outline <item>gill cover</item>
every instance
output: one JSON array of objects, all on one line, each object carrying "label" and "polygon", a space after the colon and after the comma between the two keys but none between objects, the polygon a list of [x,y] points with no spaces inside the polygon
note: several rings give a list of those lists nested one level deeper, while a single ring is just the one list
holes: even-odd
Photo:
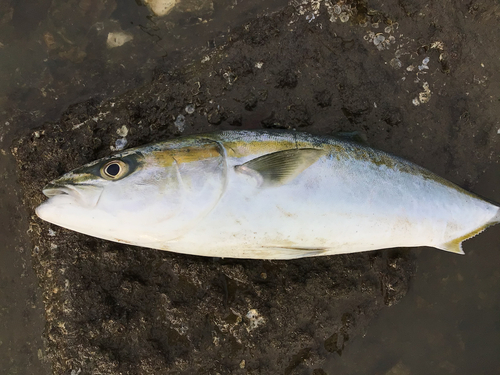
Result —
[{"label": "gill cover", "polygon": [[197,139],[188,145],[170,150],[153,151],[151,155],[156,162],[171,170],[176,174],[178,185],[175,202],[177,206],[174,214],[168,224],[168,231],[176,233],[169,239],[175,239],[189,230],[208,214],[218,203],[224,193],[227,186],[227,156],[224,148],[219,142],[208,139]]}]

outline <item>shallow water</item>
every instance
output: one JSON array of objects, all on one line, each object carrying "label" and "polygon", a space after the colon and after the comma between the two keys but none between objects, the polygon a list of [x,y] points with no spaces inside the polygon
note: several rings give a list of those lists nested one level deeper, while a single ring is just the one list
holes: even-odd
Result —
[{"label": "shallow water", "polygon": [[[0,319],[0,369],[7,374],[49,374],[44,358],[42,337],[43,323],[43,310],[36,279],[32,270],[27,236],[29,212],[21,203],[21,193],[15,183],[16,170],[9,149],[12,139],[44,122],[57,119],[69,105],[86,99],[111,97],[142,84],[155,74],[155,67],[160,60],[175,65],[191,54],[215,49],[226,29],[267,10],[283,6],[283,1],[265,2],[242,3],[214,2],[214,9],[204,9],[188,17],[181,12],[163,20],[152,18],[146,8],[135,3],[82,1],[78,5],[78,17],[61,2],[34,1],[22,2],[18,0],[0,2],[0,164],[1,175],[0,186]],[[428,249],[410,250],[416,252],[418,268],[408,295],[397,305],[384,310],[368,329],[365,336],[352,339],[341,354],[329,354],[322,367],[326,373],[361,374],[500,374],[500,270],[500,225],[465,243],[465,257]],[[500,169],[497,154],[488,170],[473,187],[473,191],[496,201],[500,201]],[[129,33],[134,39],[120,47],[106,48],[108,32],[119,30]]]}]

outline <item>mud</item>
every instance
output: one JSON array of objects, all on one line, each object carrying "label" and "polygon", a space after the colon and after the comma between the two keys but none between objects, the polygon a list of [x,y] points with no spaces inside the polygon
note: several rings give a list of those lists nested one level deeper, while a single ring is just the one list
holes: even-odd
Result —
[{"label": "mud", "polygon": [[[32,211],[43,199],[41,190],[45,183],[78,166],[108,154],[124,134],[117,129],[127,126],[127,148],[184,134],[226,129],[283,128],[326,134],[342,131],[363,131],[371,145],[407,158],[469,189],[489,166],[496,162],[500,147],[497,132],[499,87],[489,82],[498,82],[499,68],[491,48],[496,36],[491,31],[500,17],[498,6],[492,2],[447,5],[373,1],[348,3],[349,8],[341,10],[343,21],[327,2],[295,3],[273,14],[261,16],[227,33],[223,42],[191,61],[166,63],[158,67],[151,83],[110,100],[90,100],[69,107],[58,122],[48,123],[17,141],[12,149],[19,165],[19,178],[25,194],[24,204]],[[229,260],[192,257],[105,242],[49,225],[31,216],[32,260],[43,291],[46,315],[46,353],[55,374],[160,374],[240,374],[324,374],[324,361],[340,356],[350,340],[363,334],[371,318],[384,307],[395,304],[405,295],[414,269],[411,250],[394,250],[284,262]],[[179,114],[186,118],[180,127]]]}]

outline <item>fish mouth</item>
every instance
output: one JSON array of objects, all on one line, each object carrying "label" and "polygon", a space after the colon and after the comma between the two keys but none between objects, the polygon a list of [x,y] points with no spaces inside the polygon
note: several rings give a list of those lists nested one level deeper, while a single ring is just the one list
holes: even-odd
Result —
[{"label": "fish mouth", "polygon": [[43,194],[50,199],[57,197],[70,197],[79,202],[83,205],[89,207],[95,207],[97,204],[102,193],[103,188],[93,185],[80,185],[60,184],[55,182],[53,183],[49,183],[42,191]]},{"label": "fish mouth", "polygon": [[72,189],[68,186],[51,183],[44,187],[45,188],[41,191],[46,197],[51,198],[55,196],[62,195],[74,195],[75,189]]}]

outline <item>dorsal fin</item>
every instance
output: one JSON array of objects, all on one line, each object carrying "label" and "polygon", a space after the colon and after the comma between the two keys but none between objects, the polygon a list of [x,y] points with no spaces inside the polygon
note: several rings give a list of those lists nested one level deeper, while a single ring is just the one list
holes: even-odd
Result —
[{"label": "dorsal fin", "polygon": [[353,131],[351,132],[338,132],[333,135],[337,138],[338,138],[349,141],[368,146],[368,142],[367,138],[365,134],[359,131]]},{"label": "dorsal fin", "polygon": [[267,187],[283,185],[291,181],[295,178],[302,172],[318,160],[321,156],[325,154],[325,151],[318,149],[308,148],[306,149],[291,149],[267,154],[251,160],[241,165],[235,166],[235,171],[241,173],[249,175],[257,180],[258,186]]}]

